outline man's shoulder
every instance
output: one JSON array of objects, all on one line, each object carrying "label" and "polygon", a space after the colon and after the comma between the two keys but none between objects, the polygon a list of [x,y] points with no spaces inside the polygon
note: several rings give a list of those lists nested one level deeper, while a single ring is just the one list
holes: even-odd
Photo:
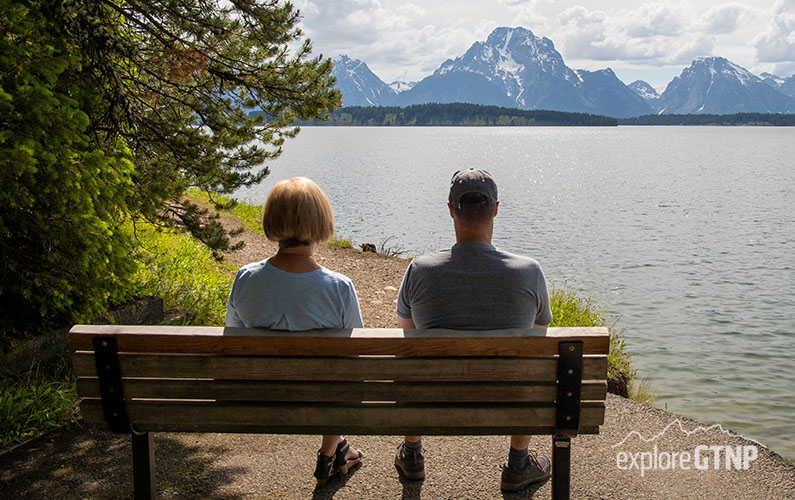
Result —
[{"label": "man's shoulder", "polygon": [[432,268],[448,262],[451,260],[451,250],[449,249],[439,251],[418,256],[413,259],[410,266],[415,268]]},{"label": "man's shoulder", "polygon": [[522,264],[527,267],[532,267],[536,268],[540,267],[539,262],[533,258],[528,256],[505,251],[495,248],[495,252],[502,258],[510,260],[517,263]]}]

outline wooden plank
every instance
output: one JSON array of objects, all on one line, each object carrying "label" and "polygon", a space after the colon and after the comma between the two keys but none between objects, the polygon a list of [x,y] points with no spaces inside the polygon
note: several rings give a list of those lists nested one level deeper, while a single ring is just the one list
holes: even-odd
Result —
[{"label": "wooden plank", "polygon": [[[362,401],[463,402],[535,402],[554,401],[556,396],[555,384],[495,383],[491,384],[467,383],[422,383],[304,382],[292,382],[200,380],[150,379],[125,379],[124,384],[125,398],[176,399],[207,399],[233,401],[357,402]],[[585,382],[582,387],[582,400],[605,400],[607,382]],[[77,381],[77,389],[81,397],[101,397],[97,379],[81,377]]]},{"label": "wooden plank", "polygon": [[[305,357],[283,357],[168,355],[120,354],[122,377],[238,379],[244,377],[249,380],[336,381],[386,380],[401,381],[474,382],[554,382],[556,378],[557,359],[553,357],[523,358],[408,358],[326,357],[311,358]],[[602,380],[606,378],[607,368],[607,356],[585,356],[583,362],[583,380]],[[73,355],[73,367],[77,376],[97,376],[93,353],[78,352]]]},{"label": "wooden plank", "polygon": [[93,350],[91,340],[95,335],[110,334],[117,336],[120,351],[131,352],[249,355],[390,355],[413,356],[524,356],[557,354],[560,340],[584,341],[584,354],[607,354],[609,347],[609,331],[605,327],[583,328],[513,329],[473,331],[433,329],[428,330],[377,329],[318,330],[303,332],[275,331],[259,329],[200,327],[101,325],[76,325],[69,333],[69,343],[72,351]]},{"label": "wooden plank", "polygon": [[[330,434],[329,426],[340,427],[339,422],[344,422],[345,434],[364,434],[366,430],[382,429],[375,434],[387,434],[396,429],[424,429],[425,434],[442,433],[445,428],[465,427],[469,429],[483,429],[485,434],[503,434],[508,429],[536,427],[550,429],[554,426],[555,408],[551,405],[541,406],[508,404],[497,407],[486,405],[372,405],[286,404],[167,402],[141,400],[129,402],[127,408],[133,427],[140,432],[165,430],[203,432],[211,427],[216,431],[236,432],[238,428],[281,429],[307,429],[312,434]],[[602,402],[583,404],[580,419],[582,429],[600,426],[604,420],[605,408]],[[85,422],[100,423],[104,421],[100,400],[84,400],[80,406]]]}]

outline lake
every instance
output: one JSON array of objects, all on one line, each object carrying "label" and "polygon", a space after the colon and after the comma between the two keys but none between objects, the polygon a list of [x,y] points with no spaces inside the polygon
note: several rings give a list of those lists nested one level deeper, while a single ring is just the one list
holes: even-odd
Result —
[{"label": "lake", "polygon": [[335,211],[337,234],[360,243],[385,243],[418,254],[451,246],[455,238],[446,205],[450,177],[458,169],[474,167],[491,171],[500,189],[500,210],[495,222],[495,246],[538,259],[552,287],[565,288],[604,305],[623,330],[640,376],[648,378],[657,394],[655,405],[707,423],[716,423],[762,443],[795,461],[795,216],[795,128],[717,127],[519,128],[357,128],[305,127],[296,139],[286,142],[284,154],[271,165],[271,174],[262,185],[240,191],[237,197],[261,204],[275,181],[299,175],[313,178],[329,196]]}]

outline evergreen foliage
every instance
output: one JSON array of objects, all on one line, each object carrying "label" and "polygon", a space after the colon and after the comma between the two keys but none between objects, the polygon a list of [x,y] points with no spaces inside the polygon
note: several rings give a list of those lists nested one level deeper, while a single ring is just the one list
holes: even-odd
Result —
[{"label": "evergreen foliage", "polygon": [[632,118],[619,119],[618,124],[623,125],[691,125],[714,126],[736,126],[740,125],[759,126],[795,126],[795,114],[740,113],[723,115],[719,114],[692,114],[680,115],[674,114],[648,115]]},{"label": "evergreen foliage", "polygon": [[92,129],[90,112],[102,102],[103,94],[84,80],[80,67],[82,57],[45,10],[28,8],[22,3],[2,0],[0,51],[0,198],[0,264],[2,271],[0,286],[0,345],[10,340],[11,334],[29,328],[44,328],[69,319],[71,311],[92,315],[112,288],[133,270],[126,257],[129,240],[115,229],[127,210],[134,169],[129,152],[122,141]]},{"label": "evergreen foliage", "polygon": [[95,313],[113,294],[117,284],[134,272],[128,258],[132,241],[118,229],[126,217],[142,217],[155,224],[184,227],[214,250],[228,247],[228,238],[218,221],[182,194],[190,187],[223,194],[258,182],[269,173],[265,163],[279,155],[284,140],[298,133],[293,121],[322,117],[341,105],[341,94],[333,88],[330,59],[310,58],[311,46],[297,27],[298,13],[290,4],[274,0],[0,0],[0,180],[0,257],[3,271],[0,292],[0,335],[7,339],[11,331],[40,329]]},{"label": "evergreen foliage", "polygon": [[355,106],[342,108],[332,113],[328,120],[300,122],[303,124],[316,125],[381,126],[617,126],[616,118],[580,113],[572,113],[542,110],[529,110],[462,103],[440,104],[432,103],[405,107]]}]

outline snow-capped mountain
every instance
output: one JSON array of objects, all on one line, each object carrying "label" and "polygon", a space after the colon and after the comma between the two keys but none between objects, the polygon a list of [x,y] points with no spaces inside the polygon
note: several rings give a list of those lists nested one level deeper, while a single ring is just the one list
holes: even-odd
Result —
[{"label": "snow-capped mountain", "polygon": [[651,109],[608,70],[601,72],[575,72],[567,66],[551,40],[537,37],[528,29],[500,27],[494,30],[484,42],[475,42],[463,56],[445,61],[432,75],[422,80],[412,89],[399,95],[396,102],[401,105],[418,104],[433,102],[466,102],[478,104],[601,114],[620,117],[651,113]]},{"label": "snow-capped mountain", "polygon": [[333,64],[332,74],[337,80],[335,87],[342,91],[343,95],[344,106],[378,106],[391,104],[396,95],[396,91],[374,74],[365,63],[357,59],[352,59],[346,55],[340,55],[332,60]]},{"label": "snow-capped mountain", "polygon": [[387,85],[396,93],[396,94],[407,91],[414,87],[417,82],[395,81]]},{"label": "snow-capped mountain", "polygon": [[650,84],[642,80],[636,80],[628,85],[629,88],[637,93],[641,97],[646,100],[654,100],[659,99],[660,95]]},{"label": "snow-capped mountain", "polygon": [[795,113],[795,99],[781,93],[747,70],[721,57],[698,58],[677,77],[670,82],[660,98],[662,113],[669,114],[729,114],[741,112],[779,113]]},{"label": "snow-capped mountain", "polygon": [[768,73],[762,73],[760,76],[764,82],[780,92],[791,97],[795,97],[795,74],[788,78],[782,77]]},{"label": "snow-capped mountain", "polygon": [[343,91],[345,106],[382,106],[461,102],[485,105],[599,114],[622,118],[656,113],[677,114],[703,113],[728,114],[742,112],[795,113],[795,75],[787,78],[766,74],[761,78],[722,57],[699,58],[669,83],[662,95],[644,81],[638,80],[627,86],[609,69],[597,71],[573,70],[567,66],[551,40],[536,37],[529,29],[500,27],[494,30],[484,42],[475,42],[462,56],[447,60],[431,75],[418,82],[393,82],[387,85],[361,61],[342,55],[334,59],[333,75],[337,78],[336,87]]},{"label": "snow-capped mountain", "polygon": [[649,107],[657,113],[660,109],[660,94],[648,83],[642,80],[636,80],[628,85],[628,87],[644,100]]}]

